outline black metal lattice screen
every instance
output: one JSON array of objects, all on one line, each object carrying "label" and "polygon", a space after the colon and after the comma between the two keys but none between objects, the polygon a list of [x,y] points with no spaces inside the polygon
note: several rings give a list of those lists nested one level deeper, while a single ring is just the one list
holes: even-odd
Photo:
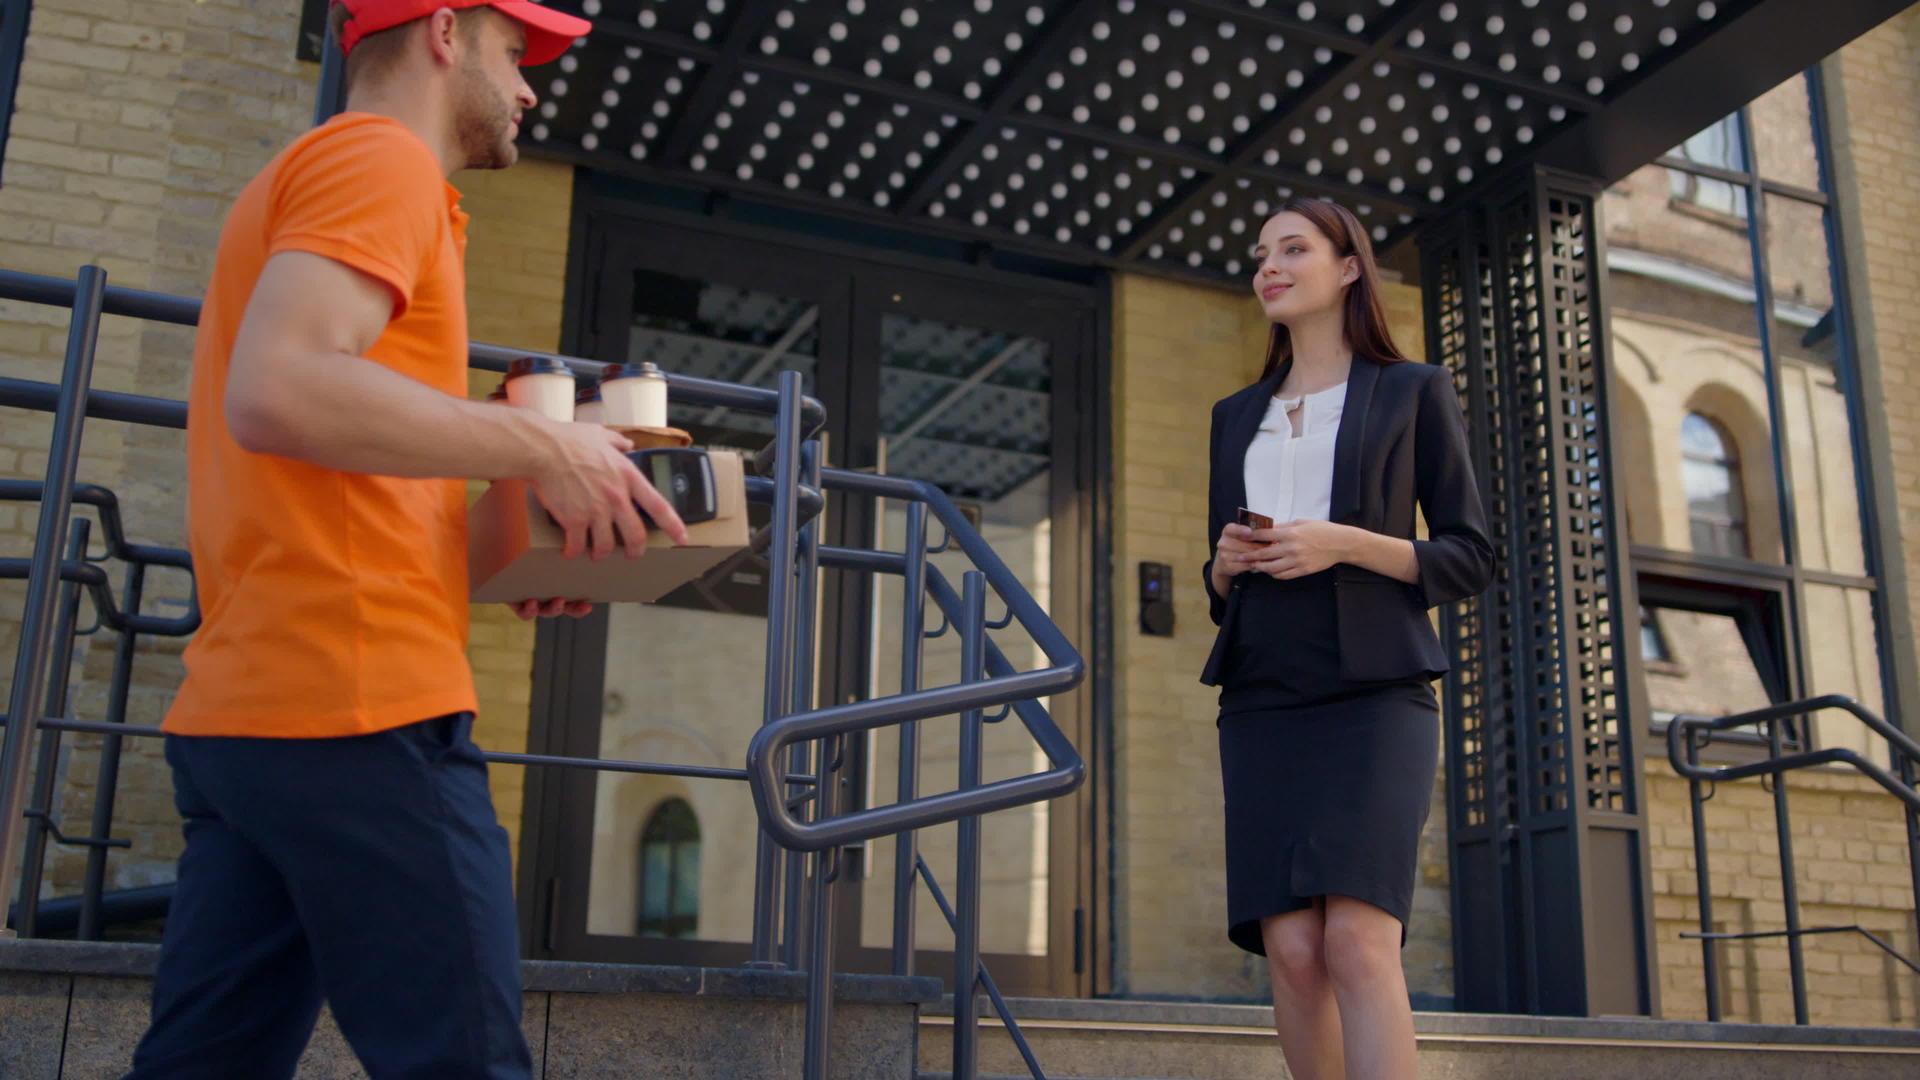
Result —
[{"label": "black metal lattice screen", "polygon": [[[1541,1012],[1644,1011],[1645,985],[1611,986],[1588,961],[1590,910],[1644,910],[1645,881],[1636,864],[1597,875],[1580,871],[1595,854],[1587,833],[1596,828],[1633,834],[1634,843],[1605,845],[1636,860],[1645,821],[1637,802],[1637,764],[1623,696],[1620,577],[1625,551],[1615,547],[1607,430],[1600,258],[1593,192],[1540,173],[1444,223],[1423,238],[1430,354],[1451,369],[1469,421],[1498,562],[1497,582],[1483,596],[1448,613],[1445,626],[1455,666],[1447,681],[1450,842],[1453,850],[1457,999],[1463,1007]],[[1599,897],[1597,881],[1643,890],[1640,896]],[[1640,933],[1641,973],[1645,972],[1646,936]]]},{"label": "black metal lattice screen", "polygon": [[1568,791],[1584,801],[1586,809],[1633,814],[1637,808],[1630,732],[1624,724],[1623,629],[1618,618],[1618,574],[1625,571],[1625,543],[1615,550],[1607,446],[1606,401],[1600,357],[1597,238],[1591,197],[1549,189],[1543,192],[1542,287],[1546,319],[1544,356],[1552,361],[1554,460],[1558,474],[1553,516],[1559,524],[1563,641],[1558,682],[1567,727],[1561,736],[1567,747]]}]

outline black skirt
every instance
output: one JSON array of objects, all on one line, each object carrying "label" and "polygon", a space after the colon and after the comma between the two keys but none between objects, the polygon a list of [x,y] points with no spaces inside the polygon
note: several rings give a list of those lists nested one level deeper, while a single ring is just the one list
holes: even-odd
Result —
[{"label": "black skirt", "polygon": [[1373,904],[1407,924],[1411,910],[1420,838],[1427,816],[1438,763],[1439,711],[1430,685],[1401,683],[1320,703],[1270,709],[1223,712],[1218,725],[1224,789],[1229,938],[1244,950],[1265,955],[1259,924],[1263,918],[1311,907],[1318,896],[1345,895]]}]

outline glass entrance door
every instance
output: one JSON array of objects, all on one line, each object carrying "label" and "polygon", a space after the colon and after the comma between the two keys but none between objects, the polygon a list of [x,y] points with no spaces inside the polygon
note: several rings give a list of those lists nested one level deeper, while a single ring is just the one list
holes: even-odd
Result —
[{"label": "glass entrance door", "polygon": [[[930,481],[953,498],[1031,594],[1057,618],[1081,608],[1084,560],[1074,555],[1081,533],[1070,437],[1081,421],[1067,405],[1076,398],[1076,321],[1064,313],[957,290],[938,279],[904,276],[857,294],[857,332],[869,348],[878,387],[873,417],[875,466],[888,474]],[[982,946],[997,981],[1029,993],[1073,991],[1076,913],[1085,920],[1079,823],[1071,799],[992,814],[983,819]],[[890,838],[864,850],[858,938],[863,966],[882,971],[892,943],[896,846]],[[902,582],[891,578],[879,581],[868,624],[874,692],[900,690]],[[985,728],[985,782],[1043,771],[1048,764],[1018,720],[1012,718]],[[919,791],[954,789],[958,770],[958,724],[950,717],[919,724]],[[950,975],[951,930],[925,888],[919,888],[913,907],[917,971]],[[897,729],[879,731],[869,743],[869,805],[888,804],[898,797],[900,735]],[[922,644],[921,686],[938,686],[960,679],[960,644],[949,632]],[[920,833],[918,849],[944,890],[956,885],[956,825]],[[1018,671],[1046,666],[1046,659],[1017,626],[992,635]],[[905,536],[905,506],[888,503],[874,523],[880,547],[898,550]],[[954,550],[930,558],[957,591],[969,561]],[[1068,731],[1075,731],[1077,698],[1042,701]],[[990,601],[989,618],[999,618],[1005,607]]]},{"label": "glass entrance door", "polygon": [[[538,880],[523,901],[545,908],[533,920],[535,953],[559,958],[717,966],[745,962],[752,936],[756,821],[751,795],[743,782],[620,773],[569,772],[544,778],[551,795],[529,813]],[[604,604],[579,624],[557,626],[542,636],[534,695],[547,706],[543,735],[551,752],[615,759],[738,769],[763,713],[767,567],[763,559],[746,552],[653,604]],[[591,230],[582,353],[604,361],[654,362],[666,371],[769,386],[783,369],[801,371],[807,394],[844,398],[844,363],[823,364],[823,357],[844,357],[848,285],[805,252],[780,251],[774,259],[726,258],[703,235],[650,225],[645,231]],[[670,402],[669,423],[690,431],[700,446],[756,451],[773,437],[771,416]],[[766,521],[766,507],[753,506],[753,525]]]},{"label": "glass entrance door", "polygon": [[[1074,636],[1087,605],[1078,436],[1084,432],[1081,369],[1091,305],[952,276],[917,272],[773,244],[612,218],[590,229],[582,353],[606,360],[651,360],[670,371],[771,387],[781,370],[799,370],[829,412],[827,464],[928,479],[960,502],[1020,579]],[[533,954],[568,959],[711,965],[744,963],[751,937],[756,819],[746,785],[733,781],[572,772],[550,776],[529,805],[523,891]],[[736,559],[652,605],[609,604],[584,621],[544,632],[536,669],[536,740],[549,752],[738,769],[763,715],[766,565],[751,556]],[[1086,923],[1090,877],[1082,796],[987,817],[983,936],[996,977],[1010,993],[1075,993],[1075,927]],[[826,573],[821,583],[819,701],[846,701],[900,689],[900,583]],[[892,843],[881,842],[853,851],[835,899],[843,921],[839,969],[886,971],[892,932]],[[899,548],[904,507],[830,499],[824,526],[828,542]],[[703,445],[757,450],[772,437],[770,417],[674,404],[670,418]],[[854,796],[870,805],[894,801],[898,737],[886,731],[854,749]],[[1024,729],[1015,720],[988,728],[987,781],[1046,768]],[[954,720],[923,722],[922,791],[952,789],[957,763]],[[949,975],[952,934],[922,889],[917,905],[918,969]],[[959,645],[952,634],[926,642],[922,686],[956,681]],[[944,887],[953,888],[953,826],[927,831],[921,846]],[[1017,668],[1046,663],[1016,627],[994,635]],[[1079,730],[1082,692],[1046,703],[1069,734]],[[934,558],[957,588],[965,559],[951,552]]]}]

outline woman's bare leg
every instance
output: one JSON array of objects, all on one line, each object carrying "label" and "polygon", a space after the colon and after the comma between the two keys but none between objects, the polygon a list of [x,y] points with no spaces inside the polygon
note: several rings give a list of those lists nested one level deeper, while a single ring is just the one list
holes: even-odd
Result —
[{"label": "woman's bare leg", "polygon": [[1398,919],[1376,906],[1351,897],[1332,895],[1325,897],[1324,931],[1325,967],[1337,1005],[1349,1080],[1416,1080],[1416,1049],[1411,1010],[1401,958],[1402,926]]},{"label": "woman's bare leg", "polygon": [[1325,921],[1318,903],[1315,907],[1262,919],[1261,928],[1272,980],[1275,1025],[1293,1080],[1347,1080],[1344,1066],[1341,1016],[1329,976],[1323,944]]}]

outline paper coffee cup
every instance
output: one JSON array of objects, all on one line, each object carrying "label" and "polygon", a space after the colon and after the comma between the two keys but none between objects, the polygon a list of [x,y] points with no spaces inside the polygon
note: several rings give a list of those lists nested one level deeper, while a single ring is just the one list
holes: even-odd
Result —
[{"label": "paper coffee cup", "polygon": [[573,421],[576,384],[570,370],[558,360],[547,357],[525,357],[512,362],[506,380],[507,398],[512,405],[533,410],[550,419],[561,421]]},{"label": "paper coffee cup", "polygon": [[667,426],[667,383],[663,372],[653,363],[629,364],[607,371],[600,384],[600,394],[604,407],[604,424],[620,427],[648,427],[661,428]]},{"label": "paper coffee cup", "polygon": [[604,424],[604,403],[597,393],[591,396],[583,396],[576,398],[573,411],[573,418],[576,422]]}]

